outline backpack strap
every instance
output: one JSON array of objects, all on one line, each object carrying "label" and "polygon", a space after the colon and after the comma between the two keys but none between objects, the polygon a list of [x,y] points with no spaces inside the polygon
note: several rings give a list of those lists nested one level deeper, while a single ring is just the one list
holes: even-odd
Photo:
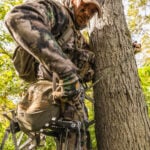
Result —
[{"label": "backpack strap", "polygon": [[62,46],[67,43],[67,42],[73,34],[74,32],[75,34],[75,27],[72,19],[68,11],[70,11],[64,6],[63,8],[65,13],[68,17],[69,18],[69,22],[67,26],[65,31],[63,33],[58,39],[57,42],[58,42],[60,46]]},{"label": "backpack strap", "polygon": [[73,28],[74,27],[70,26],[70,23],[67,27],[67,29],[65,31],[57,41],[58,42],[60,46],[64,45],[70,38],[74,32]]}]

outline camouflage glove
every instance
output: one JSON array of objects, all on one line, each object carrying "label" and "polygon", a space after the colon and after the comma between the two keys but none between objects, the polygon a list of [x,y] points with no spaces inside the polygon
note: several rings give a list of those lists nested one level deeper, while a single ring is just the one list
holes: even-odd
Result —
[{"label": "camouflage glove", "polygon": [[71,100],[77,97],[81,90],[81,85],[76,74],[74,73],[69,73],[67,74],[66,74],[62,76],[61,75],[61,80],[59,81],[59,85],[53,93],[54,99],[60,99],[64,101]]}]

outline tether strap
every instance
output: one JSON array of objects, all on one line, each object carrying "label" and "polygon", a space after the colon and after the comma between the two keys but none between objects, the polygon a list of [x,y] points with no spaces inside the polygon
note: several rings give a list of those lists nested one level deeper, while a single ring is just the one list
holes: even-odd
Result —
[{"label": "tether strap", "polygon": [[96,80],[91,86],[85,88],[85,92],[86,91],[92,88],[98,83],[100,82],[100,79]]},{"label": "tether strap", "polygon": [[78,150],[81,150],[81,122],[77,122],[77,126],[78,134]]},{"label": "tether strap", "polygon": [[59,44],[61,46],[67,42],[70,38],[72,35],[74,31],[72,27],[68,26],[70,27],[67,27],[67,29],[63,34],[57,41]]}]

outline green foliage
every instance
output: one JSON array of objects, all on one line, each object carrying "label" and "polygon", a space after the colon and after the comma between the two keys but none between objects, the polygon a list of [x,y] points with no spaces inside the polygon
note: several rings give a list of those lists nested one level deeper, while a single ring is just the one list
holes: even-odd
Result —
[{"label": "green foliage", "polygon": [[[3,22],[4,17],[6,14],[13,6],[22,2],[22,0],[13,0],[15,1],[9,0],[2,0],[0,3],[0,8],[1,12],[0,17],[0,26],[2,30],[0,32],[0,82],[0,104],[4,103],[3,98],[4,96],[9,102],[9,100],[19,96],[20,92],[22,91],[22,87],[24,87],[22,82],[17,76],[15,71],[11,60],[12,54],[15,48],[15,44],[14,44],[13,40],[10,35],[6,29],[4,25],[4,20]],[[6,101],[5,102],[7,105]]]},{"label": "green foliage", "polygon": [[44,148],[39,149],[41,148],[37,149],[39,150],[51,150],[56,149],[56,144],[53,137],[48,137],[47,136],[46,141]]},{"label": "green foliage", "polygon": [[[129,28],[132,32],[133,33],[141,32],[143,30],[143,26],[145,23],[149,23],[150,19],[149,20],[150,14],[148,14],[148,10],[147,12],[149,6],[148,5],[149,1],[147,0],[128,0],[129,4],[128,10],[128,14],[126,15],[128,15],[127,19],[129,27]],[[136,25],[137,26],[132,26],[132,25]]]},{"label": "green foliage", "polygon": [[[85,105],[86,105],[89,117],[89,121],[94,120],[94,103],[93,103],[87,99],[85,101]],[[95,134],[95,124],[94,124],[89,127],[89,128],[91,139],[92,144],[92,148],[96,150],[97,144]],[[87,95],[92,98],[93,96],[93,89],[92,88],[87,91],[86,92]],[[89,85],[89,87],[93,85],[90,83],[89,83],[88,87]]]},{"label": "green foliage", "polygon": [[145,66],[145,67],[139,69],[138,72],[139,70],[139,74],[141,81],[141,83],[145,97],[147,103],[149,115],[150,117],[150,64],[149,66]]},{"label": "green foliage", "polygon": [[150,23],[150,9],[149,0],[128,0],[129,4],[128,9],[127,19],[128,25],[132,35],[133,39],[133,41],[137,40],[142,46],[142,50],[144,57],[143,59],[146,61],[147,58],[150,53],[150,33],[149,35],[150,28],[148,27]]},{"label": "green foliage", "polygon": [[22,83],[17,76],[15,70],[14,70],[12,62],[9,56],[4,54],[1,54],[0,57],[0,82],[1,80],[0,85],[0,96],[6,97],[12,95],[19,94],[21,90],[20,88]]}]

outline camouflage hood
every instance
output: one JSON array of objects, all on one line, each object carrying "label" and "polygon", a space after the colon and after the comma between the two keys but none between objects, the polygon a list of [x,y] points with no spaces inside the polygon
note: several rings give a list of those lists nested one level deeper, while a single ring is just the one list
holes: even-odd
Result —
[{"label": "camouflage hood", "polygon": [[55,0],[59,2],[66,7],[72,9],[72,4],[71,0]]}]

